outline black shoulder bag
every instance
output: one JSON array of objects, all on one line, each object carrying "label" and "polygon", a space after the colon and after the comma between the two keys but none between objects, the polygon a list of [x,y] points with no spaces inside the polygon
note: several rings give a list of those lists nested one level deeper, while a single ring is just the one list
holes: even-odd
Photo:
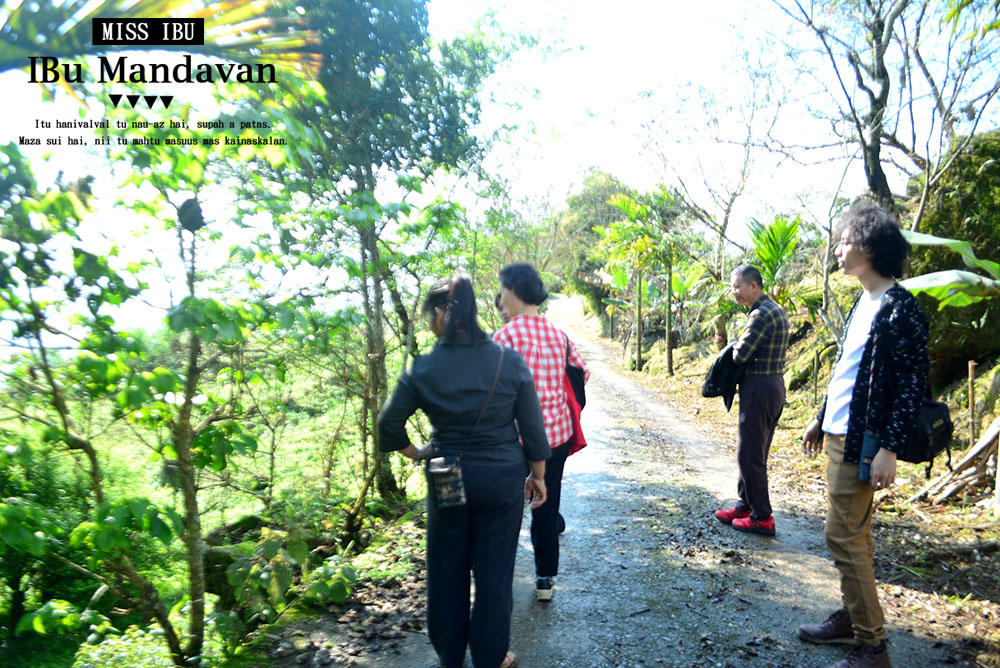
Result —
[{"label": "black shoulder bag", "polygon": [[586,403],[585,382],[585,375],[583,369],[571,364],[570,359],[570,349],[568,336],[564,334],[566,341],[565,366],[565,372],[568,378],[576,400],[581,410],[583,409]]},{"label": "black shoulder bag", "polygon": [[913,431],[910,438],[897,455],[898,459],[912,463],[928,463],[924,477],[930,478],[931,465],[935,456],[943,451],[947,452],[947,467],[951,469],[950,444],[953,432],[953,425],[947,404],[932,399],[929,392],[918,407]]},{"label": "black shoulder bag", "polygon": [[[929,479],[934,458],[944,450],[947,455],[947,467],[951,470],[950,444],[953,432],[953,425],[947,404],[932,399],[928,383],[925,397],[921,401],[917,408],[913,430],[910,437],[897,454],[897,460],[918,464],[927,462],[925,477]],[[872,379],[874,374],[876,339],[873,343],[872,365],[869,372],[869,394],[873,385]],[[862,452],[863,461],[860,472],[862,481],[867,481],[864,471],[865,452]],[[869,458],[873,458],[878,448],[870,448]]]}]

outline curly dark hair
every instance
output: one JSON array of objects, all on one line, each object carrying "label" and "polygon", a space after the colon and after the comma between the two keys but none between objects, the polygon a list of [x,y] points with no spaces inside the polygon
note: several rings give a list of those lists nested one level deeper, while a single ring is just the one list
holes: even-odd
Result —
[{"label": "curly dark hair", "polygon": [[537,271],[529,263],[515,263],[506,266],[500,271],[499,278],[502,287],[511,291],[524,303],[534,305],[541,305],[549,296]]},{"label": "curly dark hair", "polygon": [[903,237],[899,223],[895,217],[872,201],[867,199],[863,199],[854,203],[842,219],[838,231],[838,236],[848,229],[848,241],[871,258],[872,268],[879,274],[888,278],[897,278],[902,276],[905,262],[911,248],[909,242]]}]

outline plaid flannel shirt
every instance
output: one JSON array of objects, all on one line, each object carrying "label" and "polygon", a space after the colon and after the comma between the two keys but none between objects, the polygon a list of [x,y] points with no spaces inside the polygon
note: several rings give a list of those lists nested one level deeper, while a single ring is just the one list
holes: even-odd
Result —
[{"label": "plaid flannel shirt", "polygon": [[497,344],[516,350],[524,360],[532,374],[541,406],[546,435],[550,446],[554,448],[566,442],[572,435],[572,423],[563,381],[565,373],[567,342],[570,350],[569,360],[571,364],[584,369],[585,379],[589,379],[589,369],[575,346],[562,331],[542,315],[518,315],[494,334],[493,339]]},{"label": "plaid flannel shirt", "polygon": [[789,335],[789,321],[783,308],[766,295],[762,295],[752,306],[744,328],[733,350],[734,361],[738,364],[749,362],[746,375],[760,376],[784,373]]}]

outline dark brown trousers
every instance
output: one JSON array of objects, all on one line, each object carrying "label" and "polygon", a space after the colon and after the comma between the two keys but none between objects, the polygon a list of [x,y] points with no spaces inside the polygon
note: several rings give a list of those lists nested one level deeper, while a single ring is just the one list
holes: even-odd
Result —
[{"label": "dark brown trousers", "polygon": [[766,464],[774,432],[785,403],[785,388],[783,375],[778,374],[763,376],[744,376],[739,385],[740,408],[737,447],[737,456],[739,469],[737,509],[750,512],[751,519],[765,520],[771,516],[772,512],[769,496]]}]

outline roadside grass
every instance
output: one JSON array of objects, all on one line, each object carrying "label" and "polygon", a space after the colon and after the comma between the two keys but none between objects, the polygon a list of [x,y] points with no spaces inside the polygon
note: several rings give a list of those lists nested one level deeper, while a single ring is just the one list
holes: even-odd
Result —
[{"label": "roadside grass", "polygon": [[[206,470],[200,475],[202,518],[204,533],[243,517],[264,512],[267,497],[273,502],[267,521],[306,526],[316,534],[335,542],[345,508],[356,500],[369,462],[358,449],[351,416],[341,421],[341,412],[352,410],[316,390],[314,378],[289,376],[289,380],[280,387],[284,426],[274,434],[257,423],[262,447],[255,453],[234,458],[223,471]],[[156,434],[141,431],[124,420],[112,420],[109,406],[89,406],[88,425],[110,424],[93,436],[104,472],[105,493],[109,500],[142,495],[164,506],[179,507],[182,498],[165,460],[156,452]],[[166,547],[150,539],[139,538],[143,544],[140,570],[155,583],[168,610],[185,596],[188,584],[183,547],[178,539]],[[83,636],[24,636],[16,638],[10,648],[17,647],[16,662],[0,660],[0,665],[69,668]],[[408,572],[407,546],[390,551],[391,564],[384,558],[372,558],[363,577],[390,577]],[[373,501],[367,505],[363,532],[366,538],[354,548],[364,550],[370,540],[379,549],[387,543],[379,534],[385,509]],[[422,494],[425,485],[418,469],[394,461],[399,481],[412,494]],[[324,473],[321,453],[324,449],[330,460],[330,495],[324,496]],[[136,615],[112,616],[120,629],[141,621]],[[339,442],[330,443],[338,423],[347,423]],[[0,586],[0,609],[6,609],[10,591]],[[28,592],[29,611],[40,603],[37,592]],[[274,490],[265,483],[273,469]],[[239,668],[239,655],[227,664]]]}]

